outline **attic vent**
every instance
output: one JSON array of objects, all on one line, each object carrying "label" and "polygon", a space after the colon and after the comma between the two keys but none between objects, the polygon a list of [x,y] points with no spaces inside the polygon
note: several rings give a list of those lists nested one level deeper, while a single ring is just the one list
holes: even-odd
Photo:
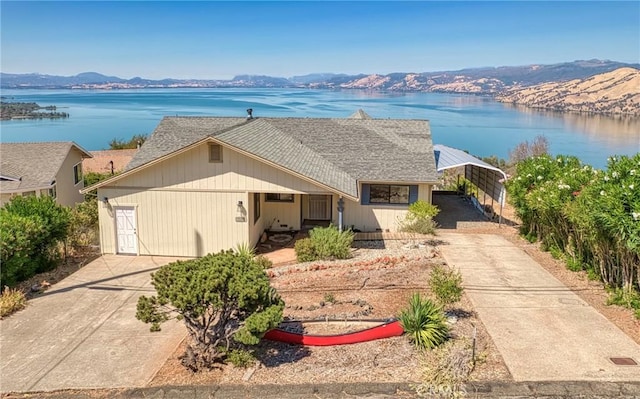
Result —
[{"label": "attic vent", "polygon": [[212,163],[218,163],[222,162],[222,146],[218,144],[209,144],[209,162]]},{"label": "attic vent", "polygon": [[247,112],[247,119],[253,119],[252,112],[253,114],[253,110],[254,109],[250,108],[246,110]]}]

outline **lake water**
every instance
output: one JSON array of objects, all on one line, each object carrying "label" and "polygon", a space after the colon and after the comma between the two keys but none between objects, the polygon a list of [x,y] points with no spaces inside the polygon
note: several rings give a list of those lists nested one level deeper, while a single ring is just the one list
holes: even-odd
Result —
[{"label": "lake water", "polygon": [[42,106],[55,105],[62,111],[70,114],[70,118],[57,120],[29,120],[1,121],[0,126],[0,138],[1,142],[63,141],[72,140],[89,150],[106,149],[113,138],[129,139],[133,134],[150,134],[164,116],[181,115],[204,116],[245,116],[246,108],[253,108],[256,117],[347,117],[361,107],[374,118],[430,119],[433,142],[466,150],[477,156],[495,155],[507,159],[509,150],[525,140],[531,141],[537,135],[545,135],[550,143],[552,153],[576,155],[585,162],[597,167],[605,167],[608,155],[631,155],[640,151],[640,119],[536,111],[498,103],[487,97],[430,93],[393,93],[291,89],[146,89],[141,90],[94,91],[76,90],[2,90],[3,101],[36,102]]}]

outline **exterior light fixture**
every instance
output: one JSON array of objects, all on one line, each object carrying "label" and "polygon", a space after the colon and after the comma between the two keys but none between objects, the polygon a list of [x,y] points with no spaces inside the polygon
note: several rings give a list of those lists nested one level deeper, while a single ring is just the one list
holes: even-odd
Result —
[{"label": "exterior light fixture", "polygon": [[237,201],[236,220],[238,222],[243,222],[247,219],[245,217],[246,213],[246,210],[245,210],[243,205],[243,201],[239,200],[241,201]]}]

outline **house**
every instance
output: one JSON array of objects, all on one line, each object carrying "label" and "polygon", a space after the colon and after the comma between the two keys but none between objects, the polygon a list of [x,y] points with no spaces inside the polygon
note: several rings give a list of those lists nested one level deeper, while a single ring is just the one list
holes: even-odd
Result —
[{"label": "house", "polygon": [[74,142],[44,142],[42,143],[0,143],[0,204],[3,205],[16,195],[33,195],[37,196],[46,195],[54,197],[60,205],[71,206],[83,201],[84,197],[79,190],[84,188],[82,169],[82,161],[86,158],[91,158],[91,154]]},{"label": "house", "polygon": [[137,151],[137,149],[122,149],[118,150],[113,150],[91,151],[92,158],[85,158],[83,161],[83,169],[84,173],[88,173],[113,174],[121,172],[131,160]]},{"label": "house", "polygon": [[103,253],[180,256],[199,256],[245,243],[255,246],[265,230],[298,230],[306,226],[324,222],[366,231],[396,231],[398,219],[406,215],[409,204],[419,199],[430,202],[432,186],[437,180],[429,122],[425,120],[372,119],[360,111],[351,118],[301,118],[165,117],[135,155],[123,173],[85,189],[84,192],[98,189],[101,249]]}]

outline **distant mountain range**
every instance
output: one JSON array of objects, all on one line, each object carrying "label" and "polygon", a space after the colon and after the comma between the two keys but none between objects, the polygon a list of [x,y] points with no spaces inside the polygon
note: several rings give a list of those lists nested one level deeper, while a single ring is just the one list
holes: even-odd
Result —
[{"label": "distant mountain range", "polygon": [[287,78],[261,75],[239,75],[229,80],[177,79],[150,80],[138,77],[127,79],[90,72],[68,77],[38,74],[16,74],[0,73],[0,88],[8,89],[106,89],[173,88],[272,88],[349,89],[409,92],[433,92],[473,94],[494,96],[500,101],[544,109],[629,115],[640,116],[640,65],[597,59],[546,65],[536,65],[472,68],[455,71],[358,75],[319,73]]},{"label": "distant mountain range", "polygon": [[606,60],[587,60],[548,65],[537,65],[473,68],[451,71],[408,73],[374,74],[368,75],[364,74],[354,75],[324,73],[312,74],[287,78],[258,75],[239,75],[230,80],[172,79],[154,80],[137,77],[130,79],[108,76],[93,72],[82,73],[74,76],[61,76],[38,74],[18,74],[0,73],[0,87],[14,89],[21,88],[44,89],[114,89],[137,88],[213,88],[236,87],[265,88],[293,88],[352,89],[461,93],[495,95],[515,86],[529,86],[545,82],[554,82],[581,79],[623,67],[640,68],[640,64],[630,64]]}]

